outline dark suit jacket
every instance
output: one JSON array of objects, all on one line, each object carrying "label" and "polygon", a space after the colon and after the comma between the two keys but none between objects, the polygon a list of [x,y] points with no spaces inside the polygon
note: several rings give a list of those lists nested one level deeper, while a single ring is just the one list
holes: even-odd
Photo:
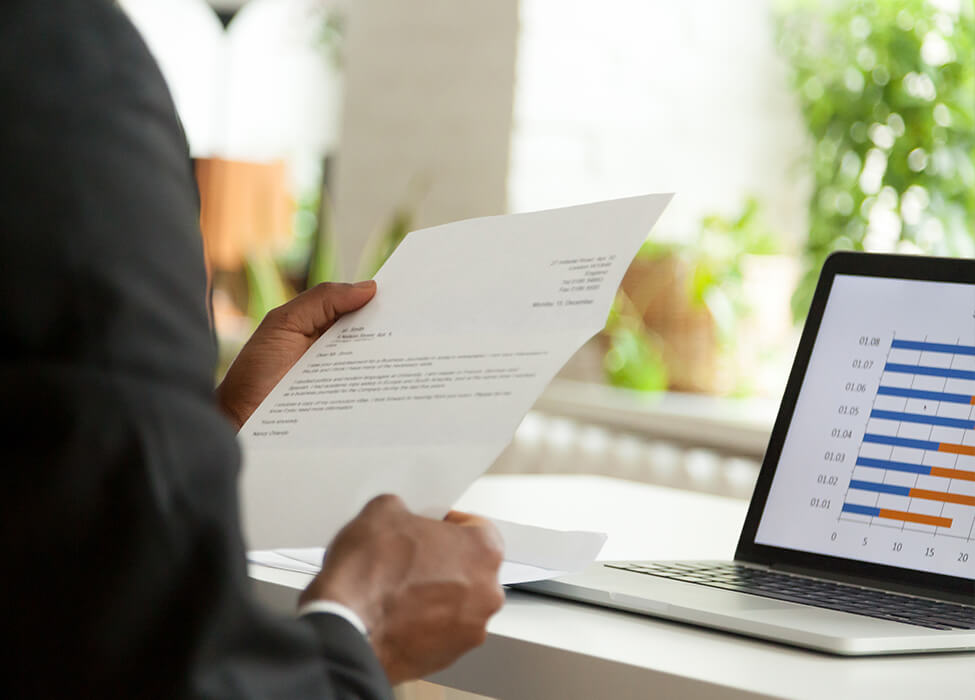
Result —
[{"label": "dark suit jacket", "polygon": [[0,629],[6,650],[0,658],[0,697],[305,698],[389,697],[389,685],[368,644],[348,622],[328,614],[294,622],[270,616],[251,600],[238,519],[237,476],[239,457],[234,435],[212,401],[215,353],[207,320],[197,194],[183,136],[162,77],[134,29],[110,0],[4,0],[0,5],[0,547]]}]

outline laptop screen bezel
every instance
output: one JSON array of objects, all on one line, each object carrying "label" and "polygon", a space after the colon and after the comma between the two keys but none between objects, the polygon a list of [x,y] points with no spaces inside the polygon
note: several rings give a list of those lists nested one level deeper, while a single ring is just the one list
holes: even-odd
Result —
[{"label": "laptop screen bezel", "polygon": [[770,566],[780,566],[877,582],[879,587],[893,583],[934,594],[975,603],[975,580],[867,562],[756,543],[756,535],[795,408],[835,276],[844,274],[868,277],[975,284],[975,260],[867,253],[839,252],[831,255],[823,266],[776,420],[771,435],[736,551],[735,560]]}]

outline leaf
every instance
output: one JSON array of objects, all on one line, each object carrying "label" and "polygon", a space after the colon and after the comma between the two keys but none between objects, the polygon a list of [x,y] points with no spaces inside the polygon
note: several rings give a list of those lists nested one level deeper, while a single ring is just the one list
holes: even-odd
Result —
[{"label": "leaf", "polygon": [[387,228],[367,249],[360,261],[358,279],[368,279],[373,277],[408,234],[412,228],[414,215],[412,209],[402,207],[395,211]]},{"label": "leaf", "polygon": [[[944,255],[968,255],[972,250],[971,221],[975,220],[975,60],[975,4],[968,0],[951,10],[931,0],[847,0],[824,3],[808,0],[781,1],[775,13],[776,40],[781,53],[788,63],[791,83],[814,148],[808,163],[814,181],[809,204],[809,234],[803,255],[804,275],[792,302],[798,318],[804,317],[823,260],[832,249],[863,249],[867,242],[869,210],[878,202],[877,188],[903,218],[897,247]],[[938,67],[925,62],[923,47],[930,32],[938,35],[948,48],[949,61]],[[923,188],[931,202],[918,216],[906,217],[899,207],[911,187]],[[878,149],[884,153],[885,167],[869,193],[864,191],[863,180],[868,154]],[[847,83],[852,71],[862,77],[862,89],[852,91]],[[930,236],[931,226],[941,226],[946,236]],[[962,231],[958,230],[954,208],[961,209]],[[908,157],[916,150],[928,156],[922,159]],[[874,139],[876,133],[886,134],[888,138]]]},{"label": "leaf", "polygon": [[334,232],[331,200],[327,194],[323,194],[319,210],[318,224],[314,243],[311,252],[306,283],[306,289],[322,282],[335,281],[338,277],[338,267],[337,238]]},{"label": "leaf", "polygon": [[284,303],[294,296],[294,291],[290,290],[284,281],[274,260],[269,256],[249,257],[245,262],[245,268],[248,285],[248,294],[247,313],[252,322],[256,326],[270,310]]},{"label": "leaf", "polygon": [[667,387],[667,372],[662,354],[647,334],[636,327],[626,324],[620,324],[610,332],[610,347],[604,358],[603,365],[610,383],[615,386],[643,391],[664,391]]}]

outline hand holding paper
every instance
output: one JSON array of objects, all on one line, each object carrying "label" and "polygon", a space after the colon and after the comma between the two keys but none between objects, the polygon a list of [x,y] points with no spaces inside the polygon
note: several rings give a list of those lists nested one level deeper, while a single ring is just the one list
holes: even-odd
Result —
[{"label": "hand holding paper", "polygon": [[668,201],[670,195],[650,195],[549,211],[469,220],[410,233],[377,276],[377,296],[361,310],[339,319],[285,375],[240,431],[246,456],[242,485],[246,534],[251,547],[312,546],[326,543],[370,498],[381,493],[397,493],[412,511],[441,518],[469,484],[493,462],[546,384],[579,346],[602,327],[624,271]]},{"label": "hand holding paper", "polygon": [[216,398],[221,409],[238,430],[283,376],[304,354],[319,337],[342,315],[359,309],[375,295],[376,286],[373,280],[354,284],[324,283],[309,289],[287,303],[273,310],[266,316],[237,356],[216,391]]},{"label": "hand holding paper", "polygon": [[384,496],[372,500],[333,540],[321,570],[301,595],[302,604],[316,600],[338,601],[355,611],[368,629],[369,639],[392,684],[421,677],[447,666],[464,652],[483,642],[487,620],[502,606],[504,598],[496,576],[501,559],[501,536],[488,521],[462,513],[449,513],[445,523],[419,517],[407,511],[396,496]]}]

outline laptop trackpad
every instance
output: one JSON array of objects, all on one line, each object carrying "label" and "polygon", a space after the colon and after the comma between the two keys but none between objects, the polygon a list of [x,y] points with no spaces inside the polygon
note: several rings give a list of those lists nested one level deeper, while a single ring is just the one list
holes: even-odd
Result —
[{"label": "laptop trackpad", "polygon": [[627,608],[662,614],[679,609],[702,609],[728,614],[750,611],[783,611],[784,606],[773,601],[754,596],[723,595],[709,604],[702,605],[700,601],[694,605],[688,601],[686,605],[676,601],[666,601],[644,596],[635,596],[621,593],[609,592],[609,598],[614,604]]},{"label": "laptop trackpad", "polygon": [[[801,608],[791,607],[786,610],[770,610],[745,613],[741,617],[787,628],[798,629],[830,636],[866,636],[872,634],[891,634],[893,631],[903,635],[902,627],[891,621],[874,618],[862,615],[856,615],[819,608]],[[916,635],[918,628],[911,627]]]},{"label": "laptop trackpad", "polygon": [[617,581],[617,586],[609,590],[609,598],[617,605],[665,614],[669,611],[683,608],[687,609],[706,610],[723,614],[732,614],[749,611],[787,611],[795,607],[773,599],[721,590],[704,586],[655,578],[634,577],[621,582]]}]

